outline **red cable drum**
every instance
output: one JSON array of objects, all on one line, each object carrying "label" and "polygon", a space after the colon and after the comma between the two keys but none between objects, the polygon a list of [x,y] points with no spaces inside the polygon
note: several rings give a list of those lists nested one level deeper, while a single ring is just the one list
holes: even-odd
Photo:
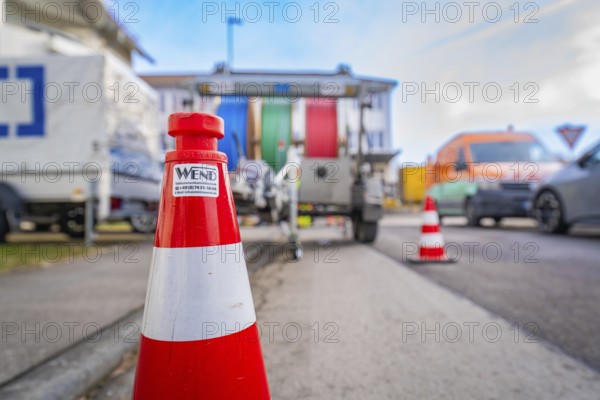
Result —
[{"label": "red cable drum", "polygon": [[337,104],[336,99],[324,98],[306,98],[306,124],[305,157],[337,158],[338,153],[337,111]]}]

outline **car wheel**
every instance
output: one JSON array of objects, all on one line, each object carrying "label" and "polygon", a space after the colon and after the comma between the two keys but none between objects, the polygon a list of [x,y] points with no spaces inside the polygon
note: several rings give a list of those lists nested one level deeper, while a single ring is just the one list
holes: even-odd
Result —
[{"label": "car wheel", "polygon": [[65,211],[62,217],[60,222],[61,230],[69,236],[73,238],[83,238],[85,235],[85,206],[81,205],[82,206],[76,206]]},{"label": "car wheel", "polygon": [[142,215],[137,215],[129,217],[129,221],[135,232],[140,233],[148,234],[154,232],[156,228],[157,219],[156,215],[148,214],[140,214]]},{"label": "car wheel", "polygon": [[538,223],[538,228],[541,232],[548,233],[564,234],[568,231],[569,225],[564,220],[562,209],[562,205],[557,195],[550,191],[544,191],[535,199],[534,210],[536,219]]},{"label": "car wheel", "polygon": [[469,199],[466,203],[465,208],[465,215],[467,218],[467,225],[470,226],[477,227],[481,226],[481,217],[479,216],[479,212],[474,202],[473,201]]},{"label": "car wheel", "polygon": [[5,211],[4,210],[0,208],[0,243],[4,243],[6,239],[6,236],[10,229],[7,219],[5,215]]}]

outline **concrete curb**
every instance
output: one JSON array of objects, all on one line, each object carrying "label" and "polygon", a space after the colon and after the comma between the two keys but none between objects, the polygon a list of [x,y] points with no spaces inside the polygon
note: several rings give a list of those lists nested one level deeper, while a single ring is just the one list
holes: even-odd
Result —
[{"label": "concrete curb", "polygon": [[116,322],[100,331],[95,335],[79,342],[65,351],[25,372],[0,386],[0,399],[7,400],[27,399],[32,400],[61,400],[74,399],[86,393],[101,380],[115,369],[120,363],[124,354],[135,349],[138,345],[143,311],[138,308]]},{"label": "concrete curb", "polygon": [[[76,399],[86,394],[119,366],[124,355],[128,352],[136,350],[139,343],[143,312],[143,307],[139,307],[93,336],[91,331],[89,338],[85,338],[51,358],[25,371],[4,383],[0,384],[0,399],[5,400],[61,400]],[[283,244],[278,242],[258,242],[253,246],[247,249],[246,257],[249,274],[253,275],[256,271],[280,258]]]}]

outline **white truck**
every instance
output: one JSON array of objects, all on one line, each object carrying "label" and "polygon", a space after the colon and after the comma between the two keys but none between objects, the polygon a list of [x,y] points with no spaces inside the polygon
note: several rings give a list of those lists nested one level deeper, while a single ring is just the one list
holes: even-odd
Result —
[{"label": "white truck", "polygon": [[158,99],[156,92],[134,74],[130,67],[109,54],[82,56],[47,55],[18,58],[0,58],[0,242],[9,231],[30,230],[46,230],[58,226],[71,237],[83,237],[85,230],[85,205],[93,205],[93,221],[128,220],[136,231],[150,232],[154,229],[161,184],[162,167],[158,159],[159,151],[157,112]]}]

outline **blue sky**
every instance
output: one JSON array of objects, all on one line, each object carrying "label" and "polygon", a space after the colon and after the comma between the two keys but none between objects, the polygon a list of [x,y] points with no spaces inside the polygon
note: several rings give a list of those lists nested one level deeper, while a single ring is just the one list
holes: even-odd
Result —
[{"label": "blue sky", "polygon": [[[392,120],[395,146],[403,150],[401,161],[422,161],[452,135],[461,131],[503,129],[511,123],[519,130],[533,131],[552,151],[569,154],[555,132],[556,127],[565,123],[587,125],[587,131],[575,150],[579,152],[600,138],[600,76],[600,31],[596,16],[600,15],[600,4],[595,0],[515,1],[480,2],[471,10],[460,0],[458,9],[444,2],[428,1],[426,7],[434,13],[422,14],[422,2],[384,0],[373,2],[355,0],[321,1],[272,1],[272,22],[267,0],[234,2],[164,1],[150,0],[136,2],[137,8],[126,8],[126,2],[118,3],[121,22],[156,60],[154,65],[138,58],[134,67],[141,72],[179,72],[210,71],[215,63],[226,59],[226,27],[223,21],[229,15],[236,15],[246,20],[243,25],[235,28],[235,50],[234,67],[242,69],[305,69],[332,70],[340,63],[350,64],[355,73],[392,78],[401,83],[394,93]],[[431,95],[421,98],[420,87],[435,89],[438,84],[439,102]],[[408,90],[416,84],[420,93],[408,95]],[[502,93],[494,98],[494,88],[500,88]],[[470,86],[474,91],[472,102],[468,95]],[[528,94],[536,103],[524,102]],[[488,99],[483,92],[484,85],[488,91]]]}]

